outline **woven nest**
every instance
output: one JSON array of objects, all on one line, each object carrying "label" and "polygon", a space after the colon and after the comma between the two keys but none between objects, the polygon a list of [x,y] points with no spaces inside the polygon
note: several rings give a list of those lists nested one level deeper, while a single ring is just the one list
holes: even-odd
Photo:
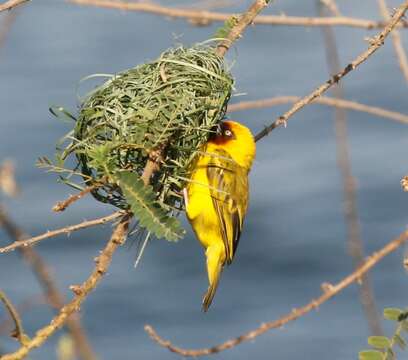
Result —
[{"label": "woven nest", "polygon": [[198,45],[190,48],[180,47],[166,51],[156,60],[117,74],[89,94],[81,105],[71,141],[62,152],[61,157],[63,161],[70,155],[74,154],[77,162],[76,171],[80,171],[87,185],[98,185],[92,195],[100,201],[125,209],[129,207],[121,189],[108,175],[127,170],[141,176],[150,154],[158,149],[165,149],[159,171],[155,175],[151,183],[159,204],[166,212],[182,207],[181,192],[188,177],[189,168],[200,145],[206,141],[211,130],[225,115],[226,107],[232,91],[233,80],[225,65],[223,58],[216,55],[214,46]]}]

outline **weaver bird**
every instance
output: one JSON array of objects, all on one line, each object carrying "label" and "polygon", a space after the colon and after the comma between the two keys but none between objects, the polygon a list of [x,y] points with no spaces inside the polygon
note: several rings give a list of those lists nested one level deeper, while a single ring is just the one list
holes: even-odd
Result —
[{"label": "weaver bird", "polygon": [[225,264],[229,265],[232,261],[238,245],[248,204],[248,175],[256,151],[254,138],[248,128],[234,121],[225,121],[218,125],[216,131],[211,135],[208,141],[200,150],[198,158],[192,170],[191,178],[185,190],[186,208],[187,217],[200,243],[205,249],[209,286],[203,299],[202,310],[207,311],[214,297],[222,270]]}]

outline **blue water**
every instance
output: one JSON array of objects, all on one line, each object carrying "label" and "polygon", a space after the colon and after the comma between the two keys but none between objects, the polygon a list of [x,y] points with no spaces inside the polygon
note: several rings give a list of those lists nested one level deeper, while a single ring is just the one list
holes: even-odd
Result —
[{"label": "blue water", "polygon": [[[181,358],[154,344],[142,330],[146,323],[152,324],[165,337],[184,347],[204,347],[218,343],[257,327],[260,323],[278,318],[318,296],[321,282],[336,282],[352,271],[352,262],[347,252],[346,231],[342,210],[342,186],[337,166],[332,109],[313,105],[296,114],[285,129],[279,129],[258,144],[257,160],[251,174],[251,203],[238,253],[233,265],[224,272],[213,306],[206,315],[200,311],[201,299],[207,285],[202,250],[189,229],[186,238],[175,244],[159,241],[151,242],[138,269],[133,268],[136,247],[127,245],[117,252],[107,276],[82,306],[81,318],[91,342],[101,359],[174,359]],[[22,7],[0,51],[0,160],[11,157],[17,164],[17,177],[23,191],[17,200],[4,200],[14,219],[32,234],[103,215],[113,211],[90,198],[80,201],[61,215],[50,210],[56,201],[66,198],[72,190],[56,182],[55,176],[35,167],[35,160],[41,155],[53,156],[55,141],[69,130],[69,124],[58,122],[48,111],[49,106],[59,103],[75,111],[77,82],[85,76],[94,73],[113,73],[153,59],[176,42],[188,44],[209,38],[219,24],[206,27],[192,27],[185,22],[165,19],[151,15],[75,6],[62,1],[42,1],[30,2]],[[399,181],[408,171],[406,126],[366,114],[348,112],[353,172],[357,181],[358,205],[366,254],[379,249],[405,229],[407,222],[408,194],[401,192]],[[261,26],[250,28],[229,55],[237,82],[237,92],[248,94],[231,101],[255,99],[280,95],[305,95],[328,78],[323,40],[319,29]],[[213,357],[221,359],[273,358],[278,359],[355,359],[359,350],[365,348],[369,331],[358,297],[358,285],[353,285],[311,314],[272,332]],[[392,46],[388,41],[368,62],[343,80],[347,99],[408,113],[407,85],[398,69]],[[69,297],[68,285],[83,282],[93,268],[93,259],[109,237],[111,228],[106,226],[42,242],[37,248],[47,261],[62,291]],[[408,305],[407,275],[402,265],[403,253],[401,249],[383,260],[371,273],[378,308]],[[16,304],[41,293],[34,277],[16,254],[1,255],[0,285]],[[346,64],[368,47],[363,38],[375,34],[366,30],[338,28],[336,32],[342,65]],[[232,115],[256,132],[289,107],[280,107],[242,112]],[[315,16],[316,1],[277,1],[265,13]],[[379,19],[375,1],[361,0],[357,2],[338,1],[341,11],[352,16]],[[52,314],[46,305],[36,305],[23,313],[24,324],[30,335],[47,323]],[[58,333],[40,349],[32,351],[31,359],[55,359],[55,346],[62,333]],[[0,340],[1,351],[15,350],[16,344],[3,335]],[[403,31],[404,45],[408,50],[408,35]],[[0,242],[7,243],[7,237],[0,231]],[[234,9],[244,9],[247,3],[241,2]],[[392,327],[384,323],[387,333],[391,335]],[[390,8],[400,2],[389,1]]]}]

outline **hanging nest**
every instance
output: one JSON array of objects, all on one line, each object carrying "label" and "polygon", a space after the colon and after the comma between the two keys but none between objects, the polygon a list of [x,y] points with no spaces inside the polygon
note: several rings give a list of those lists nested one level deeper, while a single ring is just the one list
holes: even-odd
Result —
[{"label": "hanging nest", "polygon": [[[233,80],[222,58],[215,53],[215,47],[201,44],[190,48],[179,47],[165,51],[158,59],[115,75],[88,95],[81,105],[74,130],[66,137],[71,141],[60,151],[59,160],[63,163],[73,153],[77,163],[73,173],[80,172],[87,186],[95,186],[93,196],[98,200],[115,206],[122,209],[131,209],[142,225],[159,237],[176,238],[180,235],[172,215],[183,208],[182,191],[188,178],[190,166],[199,148],[207,139],[214,126],[224,118],[228,101],[233,87]],[[146,187],[140,179],[144,168],[150,156],[157,151],[161,152],[160,169],[155,173],[150,186]],[[157,222],[162,224],[161,231],[156,228]],[[165,230],[172,227],[174,231],[170,234]],[[152,220],[151,212],[156,219]]]}]

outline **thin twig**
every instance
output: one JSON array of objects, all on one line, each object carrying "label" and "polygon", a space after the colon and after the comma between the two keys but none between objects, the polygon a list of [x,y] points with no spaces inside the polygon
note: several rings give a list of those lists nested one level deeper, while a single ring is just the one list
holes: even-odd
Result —
[{"label": "thin twig", "polygon": [[[40,296],[31,296],[24,301],[19,304],[18,303],[15,307],[16,309],[19,314],[23,314],[29,310],[33,309],[34,307],[39,305],[43,305],[47,303],[47,301],[42,295]],[[14,323],[13,319],[5,318],[0,323],[0,336],[10,333],[10,328]]]},{"label": "thin twig", "polygon": [[405,176],[401,181],[401,185],[404,191],[408,192],[408,176]]},{"label": "thin twig", "polygon": [[160,169],[161,162],[163,161],[163,157],[162,153],[164,152],[166,145],[167,144],[162,144],[156,149],[150,152],[149,157],[144,168],[141,178],[145,185],[145,186],[149,184],[152,176],[156,172]]},{"label": "thin twig", "polygon": [[[58,311],[63,307],[65,299],[58,289],[45,261],[43,259],[32,247],[28,246],[29,247],[20,247],[18,250],[20,251],[23,258],[32,269],[34,274],[37,278],[44,291],[47,301],[54,309]],[[75,343],[78,354],[83,360],[94,360],[97,358],[80,323],[79,317],[75,316],[71,316],[67,321],[66,325]],[[28,238],[29,236],[22,231],[10,218],[4,209],[0,205],[0,227],[1,225],[12,240],[16,241],[20,241]]]},{"label": "thin twig", "polygon": [[217,54],[220,56],[224,56],[227,51],[230,47],[241,35],[248,25],[252,24],[257,16],[268,4],[270,0],[255,0],[251,5],[246,12],[242,14],[239,18],[238,22],[232,28],[229,32],[226,38],[220,42],[217,46]]},{"label": "thin twig", "polygon": [[[112,0],[66,0],[75,4],[129,11],[144,12],[172,18],[183,18],[189,20],[193,20],[193,23],[203,24],[207,24],[213,21],[221,22],[225,21],[239,14],[231,13],[208,12],[210,11],[188,9],[168,7],[150,2],[128,2]],[[306,27],[325,26],[342,26],[369,29],[378,29],[382,28],[387,24],[382,21],[376,21],[347,17],[333,17],[329,18],[311,17],[303,17],[280,15],[263,15],[254,19],[253,23],[258,25],[308,26]],[[408,27],[408,22],[402,20],[398,27]]]},{"label": "thin twig", "polygon": [[0,12],[13,9],[14,8],[27,2],[31,0],[9,0],[2,4],[0,4]]},{"label": "thin twig", "polygon": [[51,209],[56,212],[61,212],[65,210],[69,206],[73,203],[79,200],[86,195],[102,185],[100,184],[96,184],[89,186],[84,189],[78,193],[74,195],[72,195],[67,199],[59,202]]},{"label": "thin twig", "polygon": [[150,325],[145,325],[145,330],[155,342],[171,351],[183,356],[194,357],[208,355],[220,352],[229,349],[247,341],[251,340],[273,328],[279,328],[286,324],[299,318],[314,309],[318,309],[318,307],[330,299],[350,285],[355,282],[359,282],[362,277],[381,260],[386,256],[394,251],[402,245],[408,240],[408,230],[407,230],[378,251],[373,253],[359,268],[336,284],[334,285],[327,283],[322,284],[323,294],[306,305],[300,308],[291,310],[292,312],[274,321],[264,323],[254,330],[215,346],[209,348],[197,349],[186,349],[175,346],[169,341],[162,339]]},{"label": "thin twig", "polygon": [[12,303],[8,298],[5,293],[1,290],[0,291],[0,302],[1,300],[9,313],[15,325],[15,329],[12,333],[12,337],[15,337],[20,343],[23,346],[29,339],[25,332],[23,328],[21,319],[18,313],[18,312]]},{"label": "thin twig", "polygon": [[[14,163],[10,160],[5,160],[0,166],[0,191],[11,197],[15,197],[21,192],[16,182],[15,177],[15,168]],[[0,48],[1,46],[1,38],[0,40]]]},{"label": "thin twig", "polygon": [[[408,83],[408,59],[403,46],[399,30],[394,30],[391,35],[396,55],[398,59],[400,70]],[[389,10],[388,12],[386,0],[378,0],[378,4],[382,15],[385,21],[389,21],[390,17]]]},{"label": "thin twig", "polygon": [[[324,105],[367,113],[399,122],[401,123],[408,124],[408,115],[378,107],[365,105],[360,103],[348,100],[331,98],[323,96],[315,99],[312,104],[319,104]],[[300,100],[302,97],[292,96],[279,96],[271,98],[249,101],[244,101],[237,103],[228,105],[228,112],[234,112],[246,110],[270,107],[290,103],[294,103]]]},{"label": "thin twig", "polygon": [[110,240],[95,261],[96,265],[92,273],[86,281],[82,285],[73,287],[75,295],[73,300],[60,309],[59,313],[54,317],[48,325],[37,331],[33,338],[25,344],[19,348],[16,352],[2,355],[1,360],[19,360],[25,357],[32,350],[39,347],[52,335],[65,324],[69,316],[78,311],[82,303],[87,297],[92,290],[96,287],[106,272],[110,264],[113,255],[117,248],[124,243],[127,233],[130,217],[125,214],[114,230]]},{"label": "thin twig", "polygon": [[[356,183],[352,172],[349,145],[347,133],[347,115],[345,109],[339,108],[335,108],[335,128],[337,160],[337,164],[341,175],[343,186],[344,206],[343,206],[348,235],[347,237],[349,252],[353,261],[354,267],[357,268],[364,262],[364,249],[363,242],[361,238],[361,229],[357,205]],[[369,326],[371,334],[379,336],[383,334],[379,315],[376,307],[374,294],[368,273],[361,279],[360,298]],[[339,57],[334,32],[331,27],[322,28],[326,51],[326,57],[330,74],[336,73],[341,70]],[[337,15],[338,11],[335,2],[331,0],[328,8],[319,3],[321,16],[332,14]],[[344,97],[344,93],[341,82],[331,88],[335,98],[340,99]]]},{"label": "thin twig", "polygon": [[365,61],[384,44],[385,39],[398,23],[405,13],[408,8],[408,0],[405,0],[397,9],[390,21],[382,31],[372,39],[371,44],[368,49],[359,55],[356,59],[351,62],[341,71],[333,76],[327,81],[316,89],[311,93],[294,104],[290,110],[286,112],[278,118],[270,125],[266,127],[255,136],[256,141],[257,141],[268,135],[272,130],[282,125],[286,125],[288,120],[297,112],[327,91],[330,87],[337,83],[350,72],[354,70]]},{"label": "thin twig", "polygon": [[114,220],[123,215],[123,211],[118,211],[107,216],[87,221],[77,224],[68,226],[58,229],[52,231],[48,231],[45,233],[28,239],[22,240],[17,241],[7,246],[0,248],[0,254],[12,251],[20,247],[24,247],[33,245],[44,239],[51,238],[61,234],[68,234],[74,231],[107,223]]}]

